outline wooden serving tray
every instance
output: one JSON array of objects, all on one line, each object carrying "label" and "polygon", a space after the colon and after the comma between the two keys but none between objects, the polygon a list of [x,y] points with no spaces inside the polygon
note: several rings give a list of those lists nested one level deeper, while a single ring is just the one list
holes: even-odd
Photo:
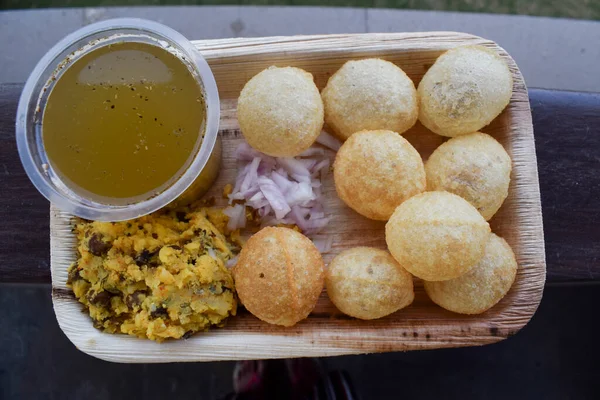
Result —
[{"label": "wooden serving tray", "polygon": [[[491,125],[482,130],[500,141],[512,157],[513,170],[509,196],[491,223],[493,231],[506,239],[515,252],[519,266],[515,283],[506,297],[488,312],[477,316],[465,316],[445,311],[428,299],[419,280],[415,279],[415,300],[411,306],[379,320],[361,321],[342,315],[332,304],[324,292],[310,317],[289,329],[262,322],[244,310],[229,321],[226,327],[195,335],[191,339],[159,343],[123,335],[105,334],[93,328],[91,320],[66,286],[67,268],[75,258],[75,236],[71,233],[72,217],[51,206],[50,216],[51,240],[51,265],[54,309],[60,326],[67,336],[81,351],[102,359],[118,362],[176,362],[321,356],[482,345],[499,341],[517,333],[532,317],[541,300],[545,279],[545,254],[537,166],[528,94],[523,78],[513,59],[495,43],[472,35],[450,32],[304,36],[199,41],[194,43],[212,67],[220,92],[222,103],[221,130],[224,152],[220,177],[209,194],[222,201],[220,194],[224,185],[234,181],[236,172],[233,150],[242,139],[235,114],[236,100],[242,87],[254,74],[271,65],[300,67],[312,73],[319,88],[323,88],[328,78],[347,60],[378,56],[397,64],[418,84],[422,76],[444,50],[463,44],[481,44],[498,51],[507,61],[514,76],[514,92],[509,106]],[[384,223],[368,220],[346,207],[337,196],[330,176],[323,182],[327,210],[333,217],[324,234],[333,236],[333,250],[324,256],[326,263],[341,250],[360,245],[385,248]],[[405,136],[425,158],[445,139],[428,131],[418,123]]]}]

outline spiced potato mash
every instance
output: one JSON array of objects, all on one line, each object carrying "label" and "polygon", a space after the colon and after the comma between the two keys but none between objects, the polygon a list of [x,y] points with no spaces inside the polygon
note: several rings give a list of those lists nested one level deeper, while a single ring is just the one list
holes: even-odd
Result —
[{"label": "spiced potato mash", "polygon": [[68,283],[79,301],[85,306],[94,322],[95,327],[110,333],[123,333],[159,341],[169,338],[184,338],[213,326],[222,326],[229,315],[235,315],[237,305],[232,276],[225,266],[226,261],[232,258],[231,246],[223,235],[208,218],[220,225],[219,215],[214,210],[202,208],[156,213],[130,221],[118,222],[100,222],[80,221],[74,228],[78,241],[78,259],[69,269]]}]

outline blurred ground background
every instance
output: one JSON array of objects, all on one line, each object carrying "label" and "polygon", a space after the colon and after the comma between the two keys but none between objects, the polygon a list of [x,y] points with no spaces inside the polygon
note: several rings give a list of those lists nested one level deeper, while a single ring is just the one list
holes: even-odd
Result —
[{"label": "blurred ground background", "polygon": [[63,7],[88,7],[170,5],[242,5],[319,6],[386,8],[422,10],[473,12],[509,14],[600,20],[600,0],[449,0],[295,0],[0,0],[0,9],[21,9]]}]

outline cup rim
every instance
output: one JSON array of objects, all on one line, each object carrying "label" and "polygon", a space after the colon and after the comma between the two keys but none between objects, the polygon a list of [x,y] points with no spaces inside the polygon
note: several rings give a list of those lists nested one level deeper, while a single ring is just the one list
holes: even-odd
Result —
[{"label": "cup rim", "polygon": [[[203,170],[214,148],[217,137],[220,117],[220,105],[217,85],[209,65],[192,43],[180,33],[171,28],[157,22],[134,18],[117,18],[103,21],[88,25],[66,36],[51,48],[39,61],[26,81],[18,103],[16,123],[16,138],[19,155],[25,170],[32,183],[45,198],[62,210],[86,219],[105,221],[117,221],[131,219],[148,214],[165,206],[174,200],[188,188]],[[98,34],[106,33],[107,37],[116,34],[122,30],[136,30],[158,40],[164,39],[177,45],[192,60],[204,92],[206,108],[206,117],[203,140],[192,161],[184,172],[168,187],[158,194],[147,199],[121,206],[107,204],[91,201],[87,204],[77,201],[51,183],[42,171],[43,167],[36,164],[28,137],[28,126],[35,124],[32,118],[28,118],[32,99],[38,99],[41,94],[34,89],[43,80],[43,76],[51,67],[53,72],[61,61],[56,59],[74,44],[84,40]]]}]

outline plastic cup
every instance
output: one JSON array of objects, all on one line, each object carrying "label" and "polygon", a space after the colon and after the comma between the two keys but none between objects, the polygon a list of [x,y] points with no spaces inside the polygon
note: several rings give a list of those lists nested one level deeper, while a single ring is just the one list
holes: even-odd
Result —
[{"label": "plastic cup", "polygon": [[[16,122],[16,138],[20,157],[25,170],[35,187],[51,202],[64,211],[89,220],[116,221],[131,219],[153,212],[173,202],[178,203],[198,198],[208,190],[218,175],[221,156],[220,147],[217,142],[220,111],[218,91],[212,71],[202,56],[184,36],[172,29],[156,22],[128,18],[108,20],[89,25],[67,36],[48,51],[38,63],[25,84],[18,106]],[[61,75],[71,63],[99,47],[125,41],[141,42],[159,46],[178,56],[196,78],[203,91],[206,107],[206,122],[204,128],[204,137],[200,147],[187,168],[171,185],[161,192],[149,198],[126,204],[87,198],[69,187],[53,169],[44,149],[42,138],[42,123],[44,110],[54,82],[59,80]]]}]

